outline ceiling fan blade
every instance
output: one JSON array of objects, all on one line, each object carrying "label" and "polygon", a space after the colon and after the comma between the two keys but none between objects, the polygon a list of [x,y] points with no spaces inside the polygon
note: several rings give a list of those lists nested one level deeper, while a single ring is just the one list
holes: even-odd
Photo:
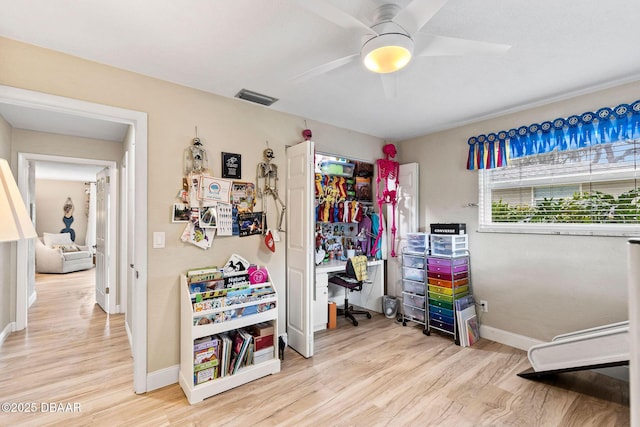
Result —
[{"label": "ceiling fan blade", "polygon": [[446,4],[448,0],[432,0],[428,1],[422,0],[414,0],[398,13],[393,19],[394,22],[402,27],[410,34],[414,34],[419,30]]},{"label": "ceiling fan blade", "polygon": [[364,31],[368,34],[378,34],[367,25],[348,13],[322,0],[298,0],[298,3],[313,13],[337,25],[347,29],[356,29],[360,31]]},{"label": "ceiling fan blade", "polygon": [[392,73],[380,74],[381,81],[383,86],[384,92],[387,99],[392,99],[397,97],[399,89],[399,73],[397,72]]},{"label": "ceiling fan blade", "polygon": [[472,40],[452,37],[440,36],[422,33],[419,33],[415,35],[416,41],[416,56],[499,56],[504,54],[510,49],[511,45]]},{"label": "ceiling fan blade", "polygon": [[328,62],[315,67],[305,72],[295,76],[291,79],[296,83],[300,83],[346,65],[356,60],[361,56],[357,53]]}]

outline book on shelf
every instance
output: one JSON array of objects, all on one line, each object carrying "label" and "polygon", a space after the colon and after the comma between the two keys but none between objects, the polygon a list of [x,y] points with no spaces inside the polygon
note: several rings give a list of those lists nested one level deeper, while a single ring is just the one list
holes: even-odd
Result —
[{"label": "book on shelf", "polygon": [[221,370],[220,375],[222,377],[229,375],[229,366],[230,362],[232,341],[228,333],[225,332],[219,335],[222,342]]},{"label": "book on shelf", "polygon": [[217,372],[218,372],[217,368],[211,368],[205,369],[198,371],[194,371],[194,385],[198,385],[213,380],[217,378]]},{"label": "book on shelf", "polygon": [[230,369],[231,373],[236,373],[243,366],[247,363],[247,354],[248,348],[252,341],[252,336],[242,329],[237,329],[235,333],[233,340],[232,356],[229,369]]},{"label": "book on shelf", "polygon": [[205,275],[218,274],[222,275],[222,274],[219,268],[215,266],[206,266],[208,267],[203,267],[190,269],[186,271],[186,276],[189,278],[199,275]]}]

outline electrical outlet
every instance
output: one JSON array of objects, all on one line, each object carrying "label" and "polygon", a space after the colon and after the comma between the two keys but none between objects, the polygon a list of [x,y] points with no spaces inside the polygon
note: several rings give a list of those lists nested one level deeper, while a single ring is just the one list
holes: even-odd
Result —
[{"label": "electrical outlet", "polygon": [[480,307],[482,312],[488,312],[488,302],[485,300],[480,300]]}]

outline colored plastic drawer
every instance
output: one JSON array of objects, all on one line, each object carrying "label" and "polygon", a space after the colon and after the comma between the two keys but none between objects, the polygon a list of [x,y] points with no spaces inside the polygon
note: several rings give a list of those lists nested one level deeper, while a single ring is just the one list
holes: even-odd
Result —
[{"label": "colored plastic drawer", "polygon": [[431,294],[428,300],[429,305],[436,308],[441,308],[446,309],[452,312],[453,314],[453,303],[451,302],[446,301],[434,298],[433,299]]},{"label": "colored plastic drawer", "polygon": [[445,316],[453,318],[454,316],[454,312],[453,310],[440,307],[429,304],[429,313],[434,315],[436,314]]},{"label": "colored plastic drawer", "polygon": [[446,316],[436,313],[430,313],[429,317],[430,321],[438,321],[447,324],[453,325],[454,321],[453,317]]},{"label": "colored plastic drawer", "polygon": [[468,292],[468,285],[463,286],[456,288],[447,288],[431,285],[428,286],[430,292],[439,293],[437,294],[453,295],[457,295],[464,292]]},{"label": "colored plastic drawer", "polygon": [[452,287],[456,287],[463,286],[469,283],[468,278],[459,279],[454,282],[443,280],[431,278],[429,278],[428,283],[436,286],[447,287],[451,288]]},{"label": "colored plastic drawer", "polygon": [[410,305],[403,305],[404,311],[404,316],[410,318],[418,320],[422,322],[426,321],[425,320],[425,310],[420,309],[416,307],[414,307]]},{"label": "colored plastic drawer", "polygon": [[435,319],[430,319],[429,326],[438,329],[451,333],[454,333],[454,326],[453,324],[449,324],[439,321]]},{"label": "colored plastic drawer", "polygon": [[425,262],[424,256],[413,255],[404,253],[402,256],[403,258],[403,266],[412,268],[423,269],[425,268]]},{"label": "colored plastic drawer", "polygon": [[468,267],[465,263],[464,265],[451,266],[429,265],[428,267],[428,271],[436,273],[452,274],[464,272],[467,272]]},{"label": "colored plastic drawer", "polygon": [[424,282],[425,278],[425,270],[421,269],[405,267],[403,267],[403,278],[406,279],[420,282]]},{"label": "colored plastic drawer", "polygon": [[468,265],[468,257],[466,256],[464,257],[452,258],[448,257],[446,258],[432,257],[428,257],[428,262],[427,260],[429,266],[449,266]]},{"label": "colored plastic drawer", "polygon": [[425,305],[425,296],[418,295],[410,293],[402,292],[403,298],[403,302],[405,305],[409,305],[415,307],[419,307],[424,309]]},{"label": "colored plastic drawer", "polygon": [[403,291],[405,292],[409,292],[414,294],[425,295],[426,293],[426,287],[424,283],[411,281],[407,280],[403,280]]},{"label": "colored plastic drawer", "polygon": [[451,281],[462,279],[468,277],[468,272],[462,272],[453,274],[448,274],[428,271],[426,275],[430,278]]},{"label": "colored plastic drawer", "polygon": [[429,299],[439,301],[453,305],[453,297],[452,295],[448,295],[432,292],[434,291],[429,291]]}]

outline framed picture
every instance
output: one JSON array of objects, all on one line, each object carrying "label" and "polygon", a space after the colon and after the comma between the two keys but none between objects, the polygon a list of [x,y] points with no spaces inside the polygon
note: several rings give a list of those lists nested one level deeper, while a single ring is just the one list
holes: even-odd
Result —
[{"label": "framed picture", "polygon": [[222,178],[241,179],[241,154],[228,153],[222,152]]},{"label": "framed picture", "polygon": [[191,210],[189,205],[184,203],[174,203],[172,211],[172,222],[175,223],[184,222],[188,222],[191,214]]}]

